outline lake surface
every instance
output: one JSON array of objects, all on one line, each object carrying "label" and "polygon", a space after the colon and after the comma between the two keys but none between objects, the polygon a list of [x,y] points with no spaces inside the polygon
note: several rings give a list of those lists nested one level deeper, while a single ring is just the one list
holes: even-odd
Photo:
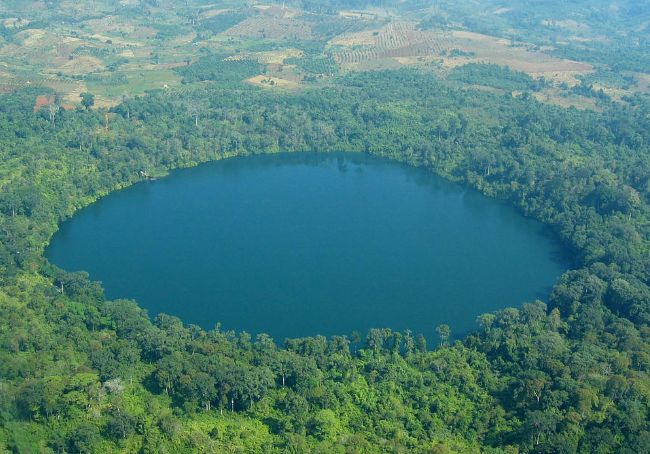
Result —
[{"label": "lake surface", "polygon": [[134,298],[153,315],[162,311],[210,329],[219,321],[223,328],[254,333],[266,332],[280,342],[286,337],[345,334],[374,327],[389,327],[395,330],[411,329],[434,340],[436,324],[447,323],[457,335],[474,328],[477,315],[546,296],[555,280],[568,266],[558,243],[545,234],[543,225],[518,214],[513,208],[442,179],[426,171],[371,156],[347,153],[311,153],[266,155],[234,158],[173,172],[171,176],[118,191],[83,210],[62,225],[45,254],[51,262],[69,271],[87,270],[92,278],[103,282],[108,298]]}]

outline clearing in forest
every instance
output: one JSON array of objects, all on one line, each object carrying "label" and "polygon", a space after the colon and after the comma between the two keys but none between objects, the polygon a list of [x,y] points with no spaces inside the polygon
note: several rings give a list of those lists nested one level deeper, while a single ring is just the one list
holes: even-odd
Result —
[{"label": "clearing in forest", "polygon": [[271,64],[282,65],[286,59],[291,57],[298,58],[303,56],[303,52],[297,49],[293,48],[288,48],[279,50],[267,51],[256,52],[252,54],[260,63],[265,64]]},{"label": "clearing in forest", "polygon": [[570,82],[575,80],[575,76],[591,72],[594,68],[586,63],[556,58],[542,52],[536,51],[525,45],[513,44],[505,40],[486,35],[464,31],[454,31],[451,38],[454,47],[465,53],[473,53],[469,60],[475,62],[479,61],[508,66],[512,69],[526,73],[536,77],[543,77],[561,82]]},{"label": "clearing in forest", "polygon": [[314,39],[315,35],[312,31],[311,24],[302,20],[280,17],[276,17],[266,14],[261,14],[246,19],[225,31],[223,35],[228,36],[247,37],[275,39]]},{"label": "clearing in forest", "polygon": [[538,101],[566,108],[573,107],[580,110],[599,110],[597,106],[596,101],[592,98],[588,98],[584,96],[572,93],[568,93],[556,88],[548,88],[539,92],[533,93],[533,95]]},{"label": "clearing in forest", "polygon": [[245,80],[248,83],[265,88],[277,88],[292,89],[296,89],[300,87],[299,83],[289,80],[272,76],[264,75],[258,75]]}]

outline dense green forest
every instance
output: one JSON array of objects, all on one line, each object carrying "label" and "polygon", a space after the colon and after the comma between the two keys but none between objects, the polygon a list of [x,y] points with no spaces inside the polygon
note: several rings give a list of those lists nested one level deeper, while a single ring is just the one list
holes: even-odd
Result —
[{"label": "dense green forest", "polygon": [[[621,104],[602,98],[599,111],[580,111],[539,103],[526,91],[520,96],[469,90],[417,70],[402,70],[339,75],[335,84],[293,93],[277,93],[242,85],[224,86],[209,82],[180,91],[156,90],[127,100],[109,110],[33,108],[38,89],[17,90],[0,98],[0,448],[9,452],[527,452],[650,453],[650,127],[650,100],[638,94]],[[396,332],[378,327],[366,333],[284,340],[214,329],[207,331],[163,314],[151,319],[134,301],[106,301],[102,288],[84,273],[69,273],[50,265],[41,253],[60,222],[107,193],[173,169],[231,156],[284,151],[305,152],[342,150],[381,155],[424,168],[514,204],[525,215],[544,221],[575,255],[575,267],[563,275],[545,302],[535,301],[479,317],[480,330],[451,344],[445,327],[438,327],[439,343],[427,346],[422,333]],[[531,80],[494,67],[493,72],[507,74],[502,83],[524,88]],[[182,70],[185,77],[195,77],[210,69],[201,62]],[[458,78],[481,77],[482,67],[456,72]]]},{"label": "dense green forest", "polygon": [[[262,4],[229,0],[8,0],[0,2],[0,453],[365,452],[480,453],[650,453],[650,6],[647,0],[545,0],[291,0]],[[61,222],[111,192],[205,162],[237,156],[286,151],[300,153],[349,151],[386,157],[423,168],[517,207],[521,214],[543,221],[575,259],[545,298],[478,317],[478,330],[457,341],[444,324],[425,333],[397,332],[383,327],[326,338],[278,339],[192,325],[164,313],[151,318],[135,301],[107,300],[102,287],[83,272],[67,272],[47,262],[42,253]]]}]

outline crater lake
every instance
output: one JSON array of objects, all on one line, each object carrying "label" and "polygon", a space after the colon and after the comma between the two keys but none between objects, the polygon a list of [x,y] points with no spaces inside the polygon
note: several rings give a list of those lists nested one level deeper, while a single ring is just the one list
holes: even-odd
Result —
[{"label": "crater lake", "polygon": [[288,337],[361,333],[372,327],[386,327],[399,331],[408,329],[434,340],[436,325],[449,324],[454,335],[462,335],[475,327],[477,315],[548,296],[552,284],[569,265],[560,244],[549,235],[542,224],[522,216],[513,207],[443,179],[426,170],[367,155],[351,153],[286,153],[232,158],[177,171],[163,179],[140,183],[105,197],[63,223],[45,253],[49,261],[66,270],[86,270],[92,279],[101,281],[109,298],[134,299],[152,315],[163,312],[208,329],[221,322],[222,329],[270,334],[278,342]]}]

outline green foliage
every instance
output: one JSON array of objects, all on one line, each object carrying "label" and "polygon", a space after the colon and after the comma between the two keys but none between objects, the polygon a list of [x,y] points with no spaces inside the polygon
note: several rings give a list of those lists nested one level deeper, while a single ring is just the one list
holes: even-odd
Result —
[{"label": "green foliage", "polygon": [[634,78],[628,75],[625,75],[617,71],[602,68],[581,78],[582,85],[593,86],[593,84],[597,84],[604,85],[609,87],[627,89],[635,84]]},{"label": "green foliage", "polygon": [[232,13],[225,13],[219,14],[211,18],[201,21],[198,29],[202,31],[207,31],[213,34],[218,34],[234,26],[246,18],[246,14],[234,12]]},{"label": "green foliage", "polygon": [[[336,85],[288,95],[205,84],[182,91],[153,91],[115,107],[111,112],[87,109],[60,112],[56,123],[32,107],[39,90],[29,89],[1,96],[0,115],[0,441],[10,450],[92,452],[281,452],[285,451],[444,452],[590,452],[594,451],[643,452],[648,440],[650,361],[650,278],[649,239],[650,101],[638,96],[624,105],[603,100],[601,112],[582,112],[542,104],[527,96],[515,97],[468,90],[415,71],[357,73],[336,79]],[[377,328],[362,335],[290,339],[280,348],[270,338],[185,325],[174,317],[161,315],[152,320],[134,301],[106,301],[101,288],[84,273],[67,273],[45,262],[41,254],[58,223],[105,194],[142,180],[142,170],[153,175],[215,159],[281,150],[294,152],[351,150],[388,157],[428,169],[513,204],[525,214],[543,220],[575,255],[575,265],[557,283],[545,304],[538,301],[480,317],[480,330],[449,346],[449,327],[438,327],[442,348],[427,350],[423,335]],[[214,64],[205,56],[208,74]]]},{"label": "green foliage", "polygon": [[79,95],[82,97],[81,104],[84,108],[89,109],[93,106],[94,106],[95,99],[94,101],[94,95],[88,92],[84,92]]},{"label": "green foliage", "polygon": [[239,58],[236,56],[221,54],[209,54],[211,55],[199,57],[199,60],[187,66],[181,67],[176,70],[182,77],[183,83],[188,83],[200,81],[212,81],[220,83],[223,86],[229,86],[233,84],[239,84],[242,80],[252,76],[260,74],[264,71],[264,66],[254,60],[246,58]]},{"label": "green foliage", "polygon": [[286,64],[294,64],[303,71],[312,74],[321,74],[332,75],[338,73],[338,67],[336,63],[332,58],[320,56],[306,56],[301,58],[291,57],[286,59]]},{"label": "green foliage", "polygon": [[448,79],[469,84],[482,85],[513,91],[518,90],[529,90],[536,91],[544,84],[523,73],[514,71],[506,66],[502,66],[490,64],[481,64],[471,63],[454,68],[449,74]]}]

